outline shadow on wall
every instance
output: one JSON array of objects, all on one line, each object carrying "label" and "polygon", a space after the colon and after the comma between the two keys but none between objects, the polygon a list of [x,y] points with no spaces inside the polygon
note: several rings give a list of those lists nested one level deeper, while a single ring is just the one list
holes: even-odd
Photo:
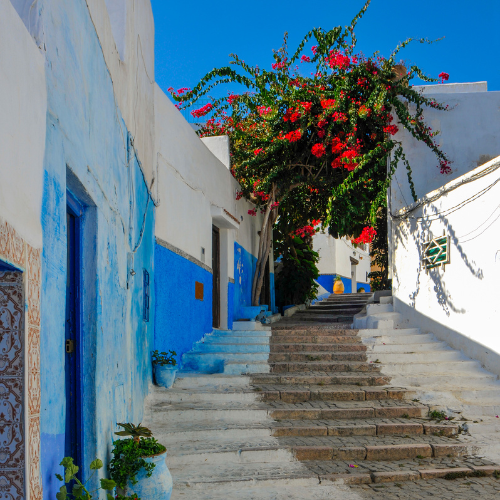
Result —
[{"label": "shadow on wall", "polygon": [[[435,206],[427,207],[430,212],[423,218],[415,218],[407,219],[407,224],[402,220],[393,219],[393,243],[395,248],[407,249],[407,245],[411,240],[417,249],[418,255],[418,261],[415,265],[416,280],[414,290],[409,296],[409,305],[414,308],[420,291],[421,282],[421,273],[426,271],[423,264],[423,256],[424,243],[432,237],[437,237],[441,235],[431,233],[431,224],[437,222],[436,226],[444,227],[445,234],[450,236],[450,243],[462,260],[471,275],[479,280],[483,280],[484,276],[483,270],[470,261],[459,241],[455,230],[447,217],[440,214]],[[428,274],[434,285],[433,289],[437,302],[446,314],[450,317],[450,310],[458,314],[465,314],[465,309],[453,303],[443,281],[443,277],[440,273],[441,267],[436,267],[428,270]],[[401,282],[397,266],[393,263],[393,277],[397,282]]]}]

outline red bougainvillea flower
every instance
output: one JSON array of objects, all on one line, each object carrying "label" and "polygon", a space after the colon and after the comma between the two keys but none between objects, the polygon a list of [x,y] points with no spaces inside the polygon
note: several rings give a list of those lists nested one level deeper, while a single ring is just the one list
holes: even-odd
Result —
[{"label": "red bougainvillea flower", "polygon": [[312,46],[311,49],[314,55],[315,53],[316,55],[317,50],[317,46]]},{"label": "red bougainvillea flower", "polygon": [[335,122],[346,122],[348,119],[347,115],[343,113],[339,112],[334,112],[332,116]]},{"label": "red bougainvillea flower", "polygon": [[237,191],[236,194],[236,200],[240,200],[243,196],[243,192],[241,191]]},{"label": "red bougainvillea flower", "polygon": [[326,99],[321,101],[321,106],[325,109],[329,109],[334,107],[336,102],[334,99]]},{"label": "red bougainvillea flower", "polygon": [[441,174],[449,174],[453,171],[452,170],[450,166],[451,162],[449,160],[445,160],[441,159],[440,161],[440,165],[437,167],[441,169],[440,170]]},{"label": "red bougainvillea flower", "polygon": [[177,90],[177,94],[181,95],[187,91],[191,90],[188,88],[181,88]]},{"label": "red bougainvillea flower", "polygon": [[295,231],[295,234],[303,238],[306,236],[313,236],[316,232],[315,228],[311,225],[307,225],[300,228]]},{"label": "red bougainvillea flower", "polygon": [[350,240],[354,244],[368,244],[372,242],[377,233],[375,229],[372,227],[365,227],[362,231],[361,235],[357,238]]},{"label": "red bougainvillea flower", "polygon": [[303,55],[302,54],[301,61],[304,62],[310,62],[311,60],[309,56]]},{"label": "red bougainvillea flower", "polygon": [[210,103],[209,103],[204,106],[196,110],[194,110],[191,112],[192,116],[198,118],[203,116],[210,112],[210,111],[213,107],[214,106]]},{"label": "red bougainvillea flower", "polygon": [[258,106],[257,109],[259,113],[260,116],[265,116],[272,112],[272,108],[270,107],[262,106]]},{"label": "red bougainvillea flower", "polygon": [[248,214],[252,216],[256,216],[257,214],[257,213],[256,209],[250,209],[252,210],[248,210]]},{"label": "red bougainvillea flower", "polygon": [[259,148],[254,150],[254,155],[256,156],[260,154],[260,153],[264,151],[263,148]]},{"label": "red bougainvillea flower", "polygon": [[340,139],[338,137],[334,137],[332,140],[332,153],[337,154],[341,152],[344,148],[344,146]]},{"label": "red bougainvillea flower", "polygon": [[448,81],[449,79],[449,74],[445,72],[443,72],[438,75],[441,79],[441,83],[444,83],[444,81]]},{"label": "red bougainvillea flower", "polygon": [[275,202],[271,204],[270,208],[271,210],[279,207],[279,202]]},{"label": "red bougainvillea flower", "polygon": [[235,100],[239,98],[239,95],[235,94],[232,94],[227,97],[227,102],[230,104],[232,104]]},{"label": "red bougainvillea flower", "polygon": [[347,69],[351,62],[350,58],[339,51],[332,50],[329,55],[327,61],[332,69],[336,67],[340,69]]},{"label": "red bougainvillea flower", "polygon": [[317,124],[319,128],[323,128],[328,123],[327,120],[323,120],[325,119],[321,120]]},{"label": "red bougainvillea flower", "polygon": [[290,117],[290,121],[294,123],[295,122],[302,116],[299,112],[293,112]]},{"label": "red bougainvillea flower", "polygon": [[321,138],[325,138],[323,137],[327,134],[326,133],[325,131],[320,129],[317,133],[318,137]]},{"label": "red bougainvillea flower", "polygon": [[300,129],[297,129],[297,130],[289,132],[286,134],[285,134],[284,138],[290,142],[295,142],[301,139],[302,133]]},{"label": "red bougainvillea flower", "polygon": [[324,155],[326,151],[325,146],[321,143],[317,143],[312,147],[311,151],[313,155],[319,158],[320,157]]},{"label": "red bougainvillea flower", "polygon": [[395,135],[398,131],[398,127],[395,125],[390,125],[385,127],[384,126],[383,131],[386,133],[391,135]]},{"label": "red bougainvillea flower", "polygon": [[300,102],[301,107],[303,108],[306,113],[310,111],[312,106],[312,103],[310,102]]},{"label": "red bougainvillea flower", "polygon": [[281,69],[285,66],[287,59],[286,57],[283,61],[277,62],[272,64],[272,69],[277,70]]}]

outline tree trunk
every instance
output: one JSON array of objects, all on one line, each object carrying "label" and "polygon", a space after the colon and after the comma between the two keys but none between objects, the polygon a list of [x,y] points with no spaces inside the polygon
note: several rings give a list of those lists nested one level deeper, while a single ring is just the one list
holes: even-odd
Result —
[{"label": "tree trunk", "polygon": [[259,306],[261,292],[264,278],[264,273],[272,242],[272,235],[273,227],[277,217],[277,208],[271,209],[271,207],[274,202],[274,188],[267,204],[259,240],[259,248],[256,269],[253,277],[252,290],[252,306]]}]

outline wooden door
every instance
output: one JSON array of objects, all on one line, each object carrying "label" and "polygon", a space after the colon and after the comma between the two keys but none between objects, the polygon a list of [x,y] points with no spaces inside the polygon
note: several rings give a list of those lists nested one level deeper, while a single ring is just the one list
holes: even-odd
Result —
[{"label": "wooden door", "polygon": [[220,237],[219,228],[212,226],[212,263],[213,279],[212,302],[213,324],[214,328],[220,328]]}]

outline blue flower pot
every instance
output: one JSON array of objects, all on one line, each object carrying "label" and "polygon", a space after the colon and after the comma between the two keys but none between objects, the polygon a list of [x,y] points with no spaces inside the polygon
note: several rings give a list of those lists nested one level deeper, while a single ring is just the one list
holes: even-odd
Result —
[{"label": "blue flower pot", "polygon": [[167,452],[166,451],[158,455],[150,457],[145,457],[144,460],[149,463],[154,463],[155,467],[150,477],[146,477],[146,472],[143,467],[136,477],[137,481],[136,485],[132,485],[130,481],[127,484],[126,495],[131,496],[135,493],[142,500],[169,500],[171,496],[173,485],[172,477],[166,463]]},{"label": "blue flower pot", "polygon": [[156,384],[161,387],[168,388],[172,387],[174,382],[177,369],[175,366],[169,365],[154,365],[154,369]]}]

